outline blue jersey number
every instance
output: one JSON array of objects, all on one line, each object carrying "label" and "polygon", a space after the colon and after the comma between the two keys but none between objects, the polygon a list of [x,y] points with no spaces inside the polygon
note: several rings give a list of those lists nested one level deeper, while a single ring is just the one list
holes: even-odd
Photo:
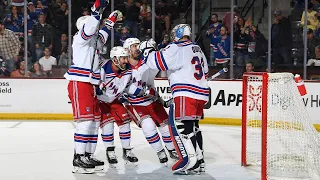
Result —
[{"label": "blue jersey number", "polygon": [[201,80],[203,76],[203,71],[202,64],[203,60],[201,59],[200,61],[199,57],[196,56],[195,55],[191,61],[191,63],[195,65],[195,69],[196,73],[195,71],[194,76],[197,80]]}]

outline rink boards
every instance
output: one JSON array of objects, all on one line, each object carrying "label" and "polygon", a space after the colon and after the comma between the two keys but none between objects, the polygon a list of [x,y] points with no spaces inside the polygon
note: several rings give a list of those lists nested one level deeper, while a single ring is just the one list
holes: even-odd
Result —
[{"label": "rink boards", "polygon": [[[63,79],[0,79],[0,119],[21,119],[44,120],[72,120],[72,108],[68,98],[67,89],[68,81]],[[207,103],[205,111],[205,118],[201,123],[210,124],[237,125],[241,125],[242,84],[242,81],[221,80],[217,81],[210,81],[209,84],[211,91],[210,101]],[[320,82],[306,82],[307,93],[302,100],[308,112],[312,122],[319,131],[320,128],[320,118],[319,114],[320,106]],[[157,79],[155,83],[158,91],[165,100],[171,98],[171,93],[170,88],[166,79]],[[282,98],[274,100],[279,103],[287,103]],[[258,104],[254,104],[253,106],[258,106]]]}]

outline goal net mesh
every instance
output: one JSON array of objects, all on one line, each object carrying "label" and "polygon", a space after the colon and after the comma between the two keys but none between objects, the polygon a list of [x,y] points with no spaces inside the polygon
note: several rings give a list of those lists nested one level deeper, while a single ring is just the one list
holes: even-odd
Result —
[{"label": "goal net mesh", "polygon": [[268,73],[267,98],[267,147],[262,147],[262,109],[262,76],[248,76],[246,87],[248,96],[244,99],[247,101],[246,112],[246,133],[247,141],[246,150],[247,164],[259,167],[261,164],[261,148],[267,148],[267,179],[319,179],[320,171],[320,146],[319,135],[311,122],[305,107],[296,85],[293,74],[289,73]]}]

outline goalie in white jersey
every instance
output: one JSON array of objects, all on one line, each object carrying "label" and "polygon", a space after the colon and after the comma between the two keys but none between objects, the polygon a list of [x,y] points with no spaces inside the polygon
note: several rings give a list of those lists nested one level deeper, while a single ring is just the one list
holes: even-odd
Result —
[{"label": "goalie in white jersey", "polygon": [[108,161],[111,166],[118,163],[117,159],[115,155],[114,136],[114,123],[118,124],[119,130],[119,135],[121,142],[123,150],[123,156],[124,160],[134,163],[138,161],[138,159],[132,152],[132,147],[130,147],[131,134],[131,130],[130,126],[131,118],[125,108],[119,100],[120,96],[127,87],[131,79],[131,70],[128,64],[128,53],[122,46],[118,46],[111,49],[110,56],[110,60],[105,62],[102,66],[101,71],[101,78],[102,82],[99,89],[97,89],[99,104],[102,113],[101,118],[101,122],[100,126],[102,130],[102,139],[106,148],[106,153]]},{"label": "goalie in white jersey", "polygon": [[179,24],[172,30],[171,37],[174,41],[161,51],[153,51],[149,49],[142,50],[148,55],[146,64],[152,69],[163,71],[167,71],[172,93],[174,104],[170,108],[169,122],[171,132],[180,160],[171,168],[175,172],[185,172],[191,170],[198,170],[203,171],[205,167],[199,168],[200,164],[204,167],[204,163],[202,150],[202,136],[199,130],[199,125],[198,123],[203,113],[204,106],[207,102],[209,98],[209,87],[206,78],[208,72],[207,59],[199,46],[189,40],[191,33],[191,28],[186,24]]},{"label": "goalie in white jersey", "polygon": [[74,136],[75,148],[75,152],[73,161],[74,171],[72,172],[83,173],[93,173],[96,167],[103,167],[104,162],[96,159],[92,156],[95,150],[98,136],[98,124],[100,120],[100,110],[98,106],[98,101],[95,95],[94,86],[99,84],[100,79],[100,75],[98,55],[98,50],[104,45],[108,38],[110,31],[113,27],[116,21],[121,20],[122,14],[118,10],[111,13],[105,25],[99,30],[100,21],[102,13],[109,1],[107,0],[96,0],[92,9],[92,15],[80,17],[77,21],[78,32],[73,36],[73,64],[65,75],[64,77],[69,80],[68,89],[68,94],[71,101],[74,118],[76,122],[76,128]]},{"label": "goalie in white jersey", "polygon": [[[129,58],[128,60],[131,66],[132,72],[132,79],[130,84],[126,91],[128,96],[127,95],[126,100],[130,103],[126,106],[131,112],[132,118],[138,127],[142,128],[144,134],[148,142],[157,153],[160,163],[167,163],[168,159],[167,155],[164,149],[159,135],[157,131],[157,127],[161,134],[164,143],[168,151],[171,158],[178,161],[178,157],[171,139],[168,126],[168,115],[162,104],[159,103],[159,101],[155,100],[155,96],[144,95],[144,89],[151,88],[151,92],[154,87],[154,79],[159,71],[151,69],[145,64],[146,62],[144,58],[140,58],[140,54],[138,51],[138,45],[140,44],[140,40],[136,38],[129,38],[125,40],[123,47],[129,52]],[[146,47],[151,47],[156,48],[156,44],[152,39],[141,43]]]}]

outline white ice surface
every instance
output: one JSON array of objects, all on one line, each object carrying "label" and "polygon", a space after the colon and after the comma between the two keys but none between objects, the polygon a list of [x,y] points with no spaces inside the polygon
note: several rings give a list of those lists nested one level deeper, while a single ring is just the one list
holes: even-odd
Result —
[{"label": "white ice surface", "polygon": [[73,140],[74,126],[73,122],[67,121],[30,121],[22,120],[20,121],[0,121],[0,180],[136,180],[201,180],[252,180],[260,179],[258,174],[245,168],[240,166],[241,150],[241,127],[231,127],[207,125],[200,125],[203,133],[206,165],[206,173],[199,175],[188,176],[182,175],[173,175],[171,169],[173,162],[169,160],[169,167],[165,167],[160,164],[156,155],[150,145],[146,141],[142,132],[135,124],[131,124],[132,130],[132,145],[135,147],[134,152],[139,159],[138,167],[124,165],[122,158],[122,151],[118,133],[118,127],[115,131],[115,138],[116,152],[119,161],[117,169],[109,168],[107,164],[104,146],[99,136],[98,146],[96,152],[97,158],[106,161],[105,171],[103,172],[90,175],[81,175],[71,173],[72,169],[73,150],[74,146]]}]

